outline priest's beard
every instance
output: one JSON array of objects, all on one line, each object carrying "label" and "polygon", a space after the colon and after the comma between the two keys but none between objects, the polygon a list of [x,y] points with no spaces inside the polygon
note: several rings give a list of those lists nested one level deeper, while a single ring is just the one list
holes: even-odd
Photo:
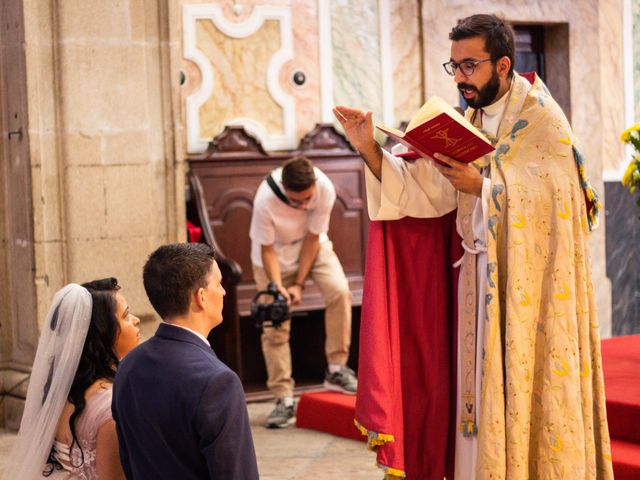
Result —
[{"label": "priest's beard", "polygon": [[493,103],[500,89],[500,81],[495,65],[491,77],[484,87],[480,89],[470,84],[464,83],[459,83],[457,88],[461,91],[464,89],[471,89],[476,91],[477,95],[475,98],[465,99],[468,105],[474,109],[478,109],[483,108]]}]

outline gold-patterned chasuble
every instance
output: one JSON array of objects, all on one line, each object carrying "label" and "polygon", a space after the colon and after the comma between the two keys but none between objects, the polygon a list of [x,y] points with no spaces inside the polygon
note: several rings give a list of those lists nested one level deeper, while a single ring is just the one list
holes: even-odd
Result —
[{"label": "gold-patterned chasuble", "polygon": [[[496,150],[482,161],[489,164],[491,184],[487,232],[486,316],[484,322],[481,400],[477,414],[478,450],[477,479],[609,479],[613,479],[602,374],[599,332],[594,299],[588,244],[589,229],[597,220],[598,199],[585,177],[581,156],[574,145],[574,138],[566,118],[539,78],[531,84],[523,77],[516,75],[497,136]],[[461,346],[463,434],[472,435],[475,431],[475,403],[476,255],[465,253],[461,275]],[[458,214],[465,244],[473,245],[471,217],[476,198],[460,194]]]}]

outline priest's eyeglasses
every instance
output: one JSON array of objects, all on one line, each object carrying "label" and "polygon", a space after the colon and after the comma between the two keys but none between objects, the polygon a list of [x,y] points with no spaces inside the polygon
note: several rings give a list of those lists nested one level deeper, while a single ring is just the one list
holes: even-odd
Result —
[{"label": "priest's eyeglasses", "polygon": [[452,61],[446,62],[442,64],[447,74],[451,76],[455,75],[457,69],[460,68],[463,75],[467,76],[471,76],[474,72],[477,65],[484,62],[496,60],[494,57],[475,61],[465,61],[458,63]]}]

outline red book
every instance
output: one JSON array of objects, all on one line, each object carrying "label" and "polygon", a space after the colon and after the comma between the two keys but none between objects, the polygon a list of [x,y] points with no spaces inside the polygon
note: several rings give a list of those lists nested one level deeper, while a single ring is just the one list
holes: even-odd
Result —
[{"label": "red book", "polygon": [[378,129],[407,147],[421,156],[433,158],[433,153],[441,153],[461,162],[469,163],[495,150],[491,144],[480,131],[441,98],[435,96],[425,103],[409,123],[405,132],[380,125],[375,125]]}]

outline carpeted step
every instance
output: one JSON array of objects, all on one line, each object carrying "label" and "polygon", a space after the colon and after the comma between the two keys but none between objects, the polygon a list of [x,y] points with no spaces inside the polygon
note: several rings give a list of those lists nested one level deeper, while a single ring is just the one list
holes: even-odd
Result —
[{"label": "carpeted step", "polygon": [[612,439],[611,443],[614,474],[616,480],[636,480],[640,479],[640,444],[631,443],[620,440]]},{"label": "carpeted step", "polygon": [[602,351],[608,423],[611,438],[633,443],[640,444],[640,335],[610,338],[602,341]]},{"label": "carpeted step", "polygon": [[361,435],[354,424],[355,403],[356,399],[355,395],[349,395],[333,392],[315,392],[301,394],[296,413],[296,426],[320,431],[347,438],[364,441],[366,437]]},{"label": "carpeted step", "polygon": [[[612,440],[612,455],[616,480],[640,480],[640,335],[604,339],[602,346],[603,366],[607,399],[607,411],[610,433]],[[304,393],[300,399],[297,411],[297,426],[321,431],[343,437],[364,441],[365,437],[354,427],[355,397],[332,392]]]}]

